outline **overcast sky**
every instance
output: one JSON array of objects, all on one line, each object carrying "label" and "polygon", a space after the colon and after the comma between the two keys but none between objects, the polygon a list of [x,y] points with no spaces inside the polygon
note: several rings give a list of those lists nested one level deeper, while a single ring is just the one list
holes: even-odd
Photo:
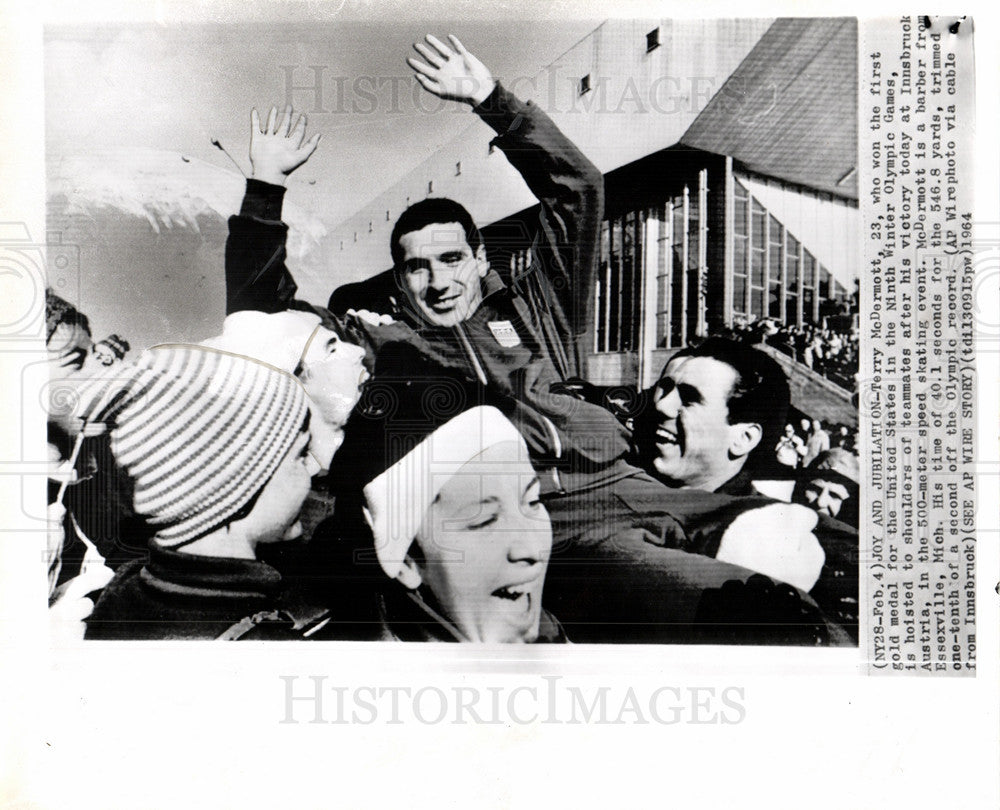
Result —
[{"label": "overcast sky", "polygon": [[296,178],[296,200],[332,225],[348,216],[472,122],[465,106],[433,99],[416,86],[404,58],[414,54],[411,45],[428,33],[454,33],[500,77],[532,76],[598,25],[598,20],[537,21],[521,17],[506,21],[454,21],[411,23],[334,20],[327,23],[56,26],[47,28],[45,49],[47,150],[50,160],[68,154],[122,147],[148,147],[176,152],[232,169],[232,163],[209,142],[217,137],[248,171],[247,151],[250,107],[285,103],[289,86],[316,87],[319,74],[322,88],[292,90],[292,102],[309,115],[310,130],[323,132],[320,150]]}]

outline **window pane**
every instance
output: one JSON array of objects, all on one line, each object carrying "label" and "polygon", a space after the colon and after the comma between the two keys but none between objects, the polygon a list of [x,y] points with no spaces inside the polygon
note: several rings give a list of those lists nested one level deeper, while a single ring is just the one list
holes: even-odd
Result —
[{"label": "window pane", "polygon": [[781,301],[780,284],[776,282],[770,282],[768,290],[768,316],[774,318],[781,318]]},{"label": "window pane", "polygon": [[754,286],[762,287],[764,283],[764,252],[761,250],[753,249],[751,252],[751,274],[752,282]]},{"label": "window pane", "polygon": [[734,240],[734,257],[733,270],[734,274],[743,275],[747,275],[747,257],[746,253],[747,245],[747,239],[742,237],[736,237]]},{"label": "window pane", "polygon": [[749,232],[748,227],[748,214],[749,212],[747,200],[736,197],[734,207],[734,234],[746,236]]},{"label": "window pane", "polygon": [[816,285],[815,271],[816,267],[815,258],[806,250],[803,255],[803,283],[806,288],[814,289]]},{"label": "window pane", "polygon": [[813,323],[814,321],[813,311],[814,301],[814,291],[810,288],[808,288],[803,290],[803,295],[802,299],[803,303],[803,322],[808,323]]},{"label": "window pane", "polygon": [[830,275],[826,268],[820,265],[819,295],[821,300],[830,298]]},{"label": "window pane", "polygon": [[745,314],[746,278],[743,276],[734,276],[733,293],[733,312],[740,314]]},{"label": "window pane", "polygon": [[794,325],[797,324],[797,308],[798,296],[794,294],[790,293],[786,295],[785,304],[786,309],[785,320],[786,324]]},{"label": "window pane", "polygon": [[799,277],[799,261],[797,255],[789,253],[786,258],[786,272],[787,288],[793,293],[797,292]]},{"label": "window pane", "polygon": [[764,247],[766,238],[765,227],[766,220],[764,208],[754,199],[752,202],[752,236],[754,247]]}]

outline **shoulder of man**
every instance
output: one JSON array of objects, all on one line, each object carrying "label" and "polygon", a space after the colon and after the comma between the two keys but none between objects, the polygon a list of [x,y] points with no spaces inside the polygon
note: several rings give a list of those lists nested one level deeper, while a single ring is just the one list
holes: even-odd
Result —
[{"label": "shoulder of man", "polygon": [[393,270],[389,269],[364,280],[339,286],[333,292],[328,303],[328,309],[336,315],[344,315],[349,309],[367,310],[381,314],[392,314],[398,307],[398,302],[401,294]]}]

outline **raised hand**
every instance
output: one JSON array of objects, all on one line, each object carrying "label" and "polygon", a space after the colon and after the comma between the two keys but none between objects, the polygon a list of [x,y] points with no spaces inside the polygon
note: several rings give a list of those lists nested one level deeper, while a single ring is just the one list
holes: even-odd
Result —
[{"label": "raised hand", "polygon": [[411,57],[406,61],[415,72],[415,77],[424,89],[442,98],[464,102],[474,106],[485,100],[497,85],[488,69],[477,58],[467,51],[455,35],[448,35],[452,48],[431,35],[426,36],[427,45],[415,42],[414,47],[427,63]]},{"label": "raised hand", "polygon": [[253,169],[251,177],[276,185],[284,185],[288,175],[308,160],[317,147],[321,136],[317,134],[306,140],[306,116],[300,114],[292,126],[293,110],[288,105],[280,118],[276,108],[271,108],[265,126],[261,126],[260,116],[255,108],[251,113],[251,134],[249,156]]}]

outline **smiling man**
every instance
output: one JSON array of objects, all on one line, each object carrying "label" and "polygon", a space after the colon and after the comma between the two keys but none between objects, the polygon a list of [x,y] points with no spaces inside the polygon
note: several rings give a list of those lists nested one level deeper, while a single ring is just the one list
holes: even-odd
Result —
[{"label": "smiling man", "polygon": [[[763,499],[731,508],[731,499],[696,490],[673,491],[627,460],[630,435],[609,410],[568,394],[562,384],[584,372],[590,306],[600,246],[604,181],[600,172],[536,104],[516,98],[453,36],[448,45],[430,35],[415,47],[422,59],[408,59],[420,86],[434,95],[466,104],[497,136],[492,140],[539,201],[539,222],[526,267],[505,280],[489,266],[481,235],[468,211],[454,200],[430,198],[408,208],[398,219],[390,241],[393,268],[362,282],[337,288],[325,309],[295,300],[296,284],[285,263],[287,227],[280,219],[286,178],[313,155],[318,135],[306,140],[304,118],[272,110],[265,124],[253,113],[250,152],[253,168],[240,214],[231,218],[226,253],[227,311],[310,309],[335,331],[353,328],[374,360],[373,377],[349,424],[333,470],[348,474],[348,480],[329,480],[339,508],[359,482],[356,473],[382,440],[378,419],[414,407],[416,423],[483,404],[497,408],[519,431],[551,521],[554,551],[549,565],[547,598],[575,638],[668,640],[679,624],[655,587],[633,587],[639,577],[665,586],[685,561],[663,549],[715,549],[738,511],[769,508]],[[757,533],[752,522],[739,531]],[[805,528],[803,542],[816,542]]]},{"label": "smiling man", "polygon": [[790,396],[787,380],[778,363],[762,352],[727,339],[711,338],[695,348],[685,350],[670,359],[653,391],[652,402],[640,419],[635,438],[638,453],[647,469],[670,486],[717,491],[735,495],[752,494],[751,478],[770,461],[788,410]]}]

